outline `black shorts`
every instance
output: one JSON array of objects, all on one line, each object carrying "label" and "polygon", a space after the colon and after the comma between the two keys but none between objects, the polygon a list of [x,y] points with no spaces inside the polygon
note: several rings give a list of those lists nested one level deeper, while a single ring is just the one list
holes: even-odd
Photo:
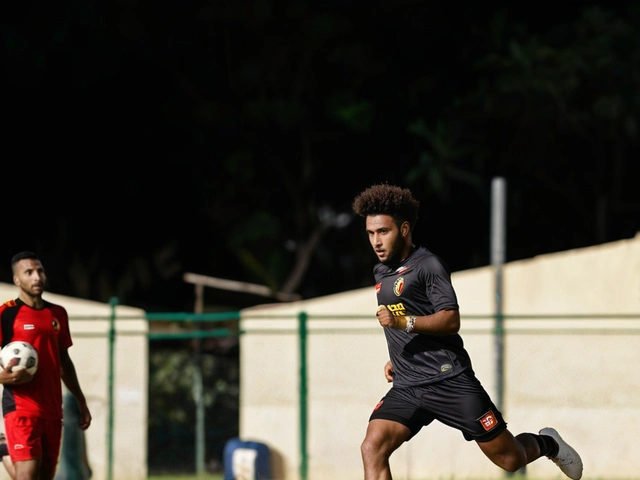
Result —
[{"label": "black shorts", "polygon": [[392,387],[374,409],[369,420],[384,419],[398,422],[408,427],[411,432],[409,439],[419,432],[423,426],[427,426],[435,420],[461,431],[467,441],[485,442],[491,440],[507,428],[502,416],[472,371],[468,371],[433,384],[402,388]]}]

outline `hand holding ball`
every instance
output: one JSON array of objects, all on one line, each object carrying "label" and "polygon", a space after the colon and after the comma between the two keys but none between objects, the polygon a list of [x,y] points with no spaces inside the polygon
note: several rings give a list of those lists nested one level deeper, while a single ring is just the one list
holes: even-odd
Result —
[{"label": "hand holding ball", "polygon": [[32,345],[26,342],[19,341],[15,341],[9,343],[0,350],[0,367],[5,368],[14,359],[18,361],[13,364],[12,371],[17,371],[21,369],[26,369],[28,373],[32,375],[36,373],[38,366],[38,354]]}]

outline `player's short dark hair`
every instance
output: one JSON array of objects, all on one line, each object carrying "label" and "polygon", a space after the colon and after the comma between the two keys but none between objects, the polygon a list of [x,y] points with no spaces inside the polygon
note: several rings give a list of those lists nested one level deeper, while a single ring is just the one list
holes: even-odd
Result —
[{"label": "player's short dark hair", "polygon": [[354,212],[361,217],[365,217],[373,215],[390,215],[399,227],[405,221],[409,222],[412,231],[417,221],[420,203],[413,196],[409,189],[387,184],[377,184],[368,188],[355,197],[352,206]]},{"label": "player's short dark hair", "polygon": [[31,251],[22,251],[12,256],[11,260],[11,264],[12,268],[20,261],[24,259],[31,259],[40,261],[40,260],[37,254]]}]

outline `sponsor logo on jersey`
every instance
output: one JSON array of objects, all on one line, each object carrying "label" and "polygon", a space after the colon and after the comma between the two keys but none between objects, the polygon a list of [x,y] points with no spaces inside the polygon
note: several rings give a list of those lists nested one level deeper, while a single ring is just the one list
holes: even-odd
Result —
[{"label": "sponsor logo on jersey", "polygon": [[494,414],[492,410],[488,412],[479,419],[479,421],[485,430],[485,431],[489,431],[496,427],[498,423],[497,419]]},{"label": "sponsor logo on jersey", "polygon": [[396,271],[397,274],[401,274],[405,272],[410,269],[410,267],[405,265],[406,266],[400,266]]},{"label": "sponsor logo on jersey", "polygon": [[24,324],[23,329],[26,330],[34,330],[35,328],[36,327],[32,324]]},{"label": "sponsor logo on jersey", "polygon": [[399,277],[395,282],[393,291],[396,296],[400,296],[402,293],[405,283],[405,281],[403,277]]},{"label": "sponsor logo on jersey", "polygon": [[400,303],[387,305],[387,309],[395,316],[405,316],[406,314],[406,309],[403,303],[401,301]]},{"label": "sponsor logo on jersey", "polygon": [[16,450],[23,449],[24,447],[24,445],[22,444],[14,444],[13,448]]},{"label": "sponsor logo on jersey", "polygon": [[375,285],[376,294],[379,294],[381,290],[382,284],[383,283],[379,283]]},{"label": "sponsor logo on jersey", "polygon": [[441,372],[445,372],[450,370],[454,367],[450,364],[444,364],[439,368],[441,368]]}]

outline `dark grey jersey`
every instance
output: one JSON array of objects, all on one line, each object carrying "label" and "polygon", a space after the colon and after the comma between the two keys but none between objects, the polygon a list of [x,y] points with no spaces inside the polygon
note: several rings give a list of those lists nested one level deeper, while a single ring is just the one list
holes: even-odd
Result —
[{"label": "dark grey jersey", "polygon": [[[419,247],[400,265],[389,267],[380,263],[374,267],[378,305],[385,305],[395,316],[414,315],[419,316],[432,314],[443,309],[458,309],[457,297],[451,282],[450,271],[443,261],[424,247]],[[412,333],[384,328],[390,357],[394,370],[394,387],[400,387],[432,383],[457,374],[471,368],[471,361],[467,352],[464,348],[462,339],[459,334],[440,336]]]}]

